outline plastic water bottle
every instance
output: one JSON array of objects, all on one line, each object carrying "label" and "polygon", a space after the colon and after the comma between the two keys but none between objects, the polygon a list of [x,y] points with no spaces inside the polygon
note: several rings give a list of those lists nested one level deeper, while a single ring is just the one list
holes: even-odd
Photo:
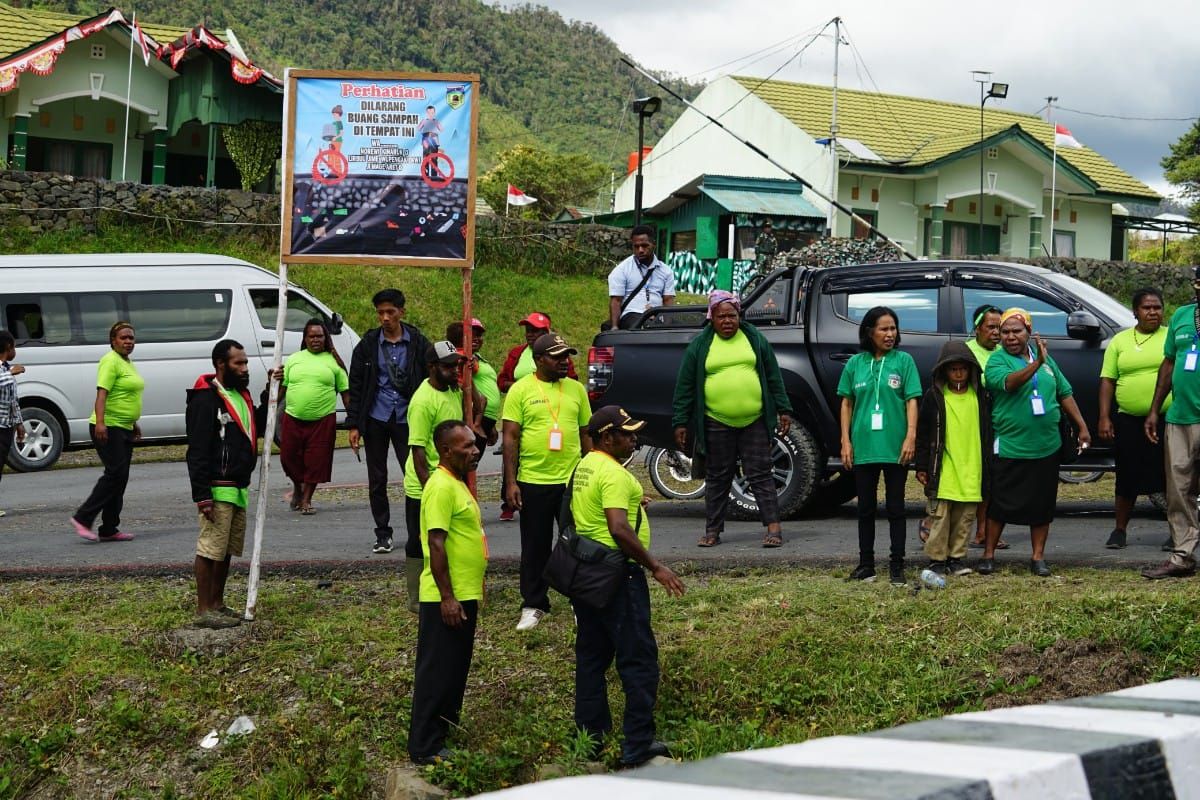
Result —
[{"label": "plastic water bottle", "polygon": [[944,589],[946,585],[946,581],[944,577],[928,568],[924,568],[919,574],[920,580],[925,587],[929,589]]}]

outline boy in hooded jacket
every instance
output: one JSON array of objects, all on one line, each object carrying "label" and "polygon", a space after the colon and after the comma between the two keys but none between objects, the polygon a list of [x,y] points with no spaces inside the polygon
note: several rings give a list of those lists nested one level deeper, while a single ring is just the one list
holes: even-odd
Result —
[{"label": "boy in hooded jacket", "polygon": [[968,538],[975,530],[977,505],[982,501],[987,481],[987,456],[991,439],[989,401],[982,384],[980,367],[974,356],[964,343],[951,341],[943,346],[919,410],[916,439],[916,477],[925,489],[928,516],[932,524],[924,549],[930,560],[930,569],[941,575],[965,575],[972,571],[965,563]]}]

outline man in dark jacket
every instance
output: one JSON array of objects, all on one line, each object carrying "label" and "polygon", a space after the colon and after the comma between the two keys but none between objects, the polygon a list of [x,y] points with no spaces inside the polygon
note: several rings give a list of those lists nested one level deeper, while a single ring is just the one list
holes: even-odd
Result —
[{"label": "man in dark jacket", "polygon": [[965,575],[972,571],[964,562],[969,534],[974,531],[977,510],[984,498],[983,491],[987,484],[987,466],[992,438],[990,405],[982,384],[980,366],[966,343],[951,341],[943,346],[919,410],[915,456],[917,480],[924,486],[930,530],[924,549],[931,561],[930,569],[939,574]]},{"label": "man in dark jacket", "polygon": [[187,394],[186,417],[187,449],[186,457],[193,501],[197,507],[200,531],[194,566],[197,588],[197,626],[209,628],[225,628],[239,625],[241,615],[224,604],[223,595],[232,554],[242,555],[246,525],[247,489],[257,461],[257,441],[265,421],[265,401],[256,410],[248,390],[249,364],[245,351],[238,342],[226,338],[215,345],[211,355],[215,373],[200,376]]},{"label": "man in dark jacket", "polygon": [[390,524],[390,509],[387,496],[389,443],[402,469],[408,454],[408,435],[407,412],[410,399],[425,377],[430,343],[416,327],[404,322],[405,295],[397,289],[384,289],[371,298],[381,326],[367,331],[353,351],[349,375],[349,404],[347,410],[350,446],[357,455],[360,443],[365,443],[370,505],[375,524],[374,554],[391,553],[393,529]]}]

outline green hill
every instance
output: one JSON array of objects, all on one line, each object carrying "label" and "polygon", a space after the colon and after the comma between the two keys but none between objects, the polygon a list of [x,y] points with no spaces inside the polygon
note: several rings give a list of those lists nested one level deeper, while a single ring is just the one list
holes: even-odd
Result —
[{"label": "green hill", "polygon": [[[622,54],[614,42],[592,24],[566,21],[556,12],[530,4],[507,10],[472,0],[266,0],[138,0],[138,16],[156,22],[182,25],[204,23],[217,33],[232,27],[250,56],[278,75],[288,66],[309,68],[477,72],[482,76],[480,171],[492,166],[498,154],[517,144],[534,145],[565,153],[583,153],[611,167],[622,169],[627,154],[636,148],[637,119],[624,109],[633,97],[654,94],[654,86],[619,62]],[[655,141],[683,109],[673,100],[647,122],[646,141]],[[55,0],[34,5],[81,16],[101,12],[110,3]],[[676,81],[672,85],[686,97],[693,97],[699,87]]]}]

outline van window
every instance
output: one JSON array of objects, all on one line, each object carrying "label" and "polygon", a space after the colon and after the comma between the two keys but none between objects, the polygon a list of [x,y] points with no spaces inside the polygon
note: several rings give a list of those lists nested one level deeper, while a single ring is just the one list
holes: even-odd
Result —
[{"label": "van window", "polygon": [[121,319],[117,297],[111,294],[90,294],[78,296],[78,304],[83,342],[90,344],[108,344],[110,327]]},{"label": "van window", "polygon": [[67,298],[63,295],[28,295],[14,299],[5,305],[4,314],[5,326],[12,334],[18,344],[65,344],[71,341],[70,313]]},{"label": "van window", "polygon": [[[290,289],[287,294],[287,307],[284,330],[302,332],[308,320],[314,318],[325,319],[326,315],[308,300]],[[250,297],[263,329],[275,330],[278,304],[278,291],[274,289],[249,289]]]},{"label": "van window", "polygon": [[128,320],[135,328],[137,340],[143,343],[177,341],[209,341],[221,339],[227,331],[230,314],[231,292],[227,290],[196,290],[188,291],[139,292],[127,294]]}]

